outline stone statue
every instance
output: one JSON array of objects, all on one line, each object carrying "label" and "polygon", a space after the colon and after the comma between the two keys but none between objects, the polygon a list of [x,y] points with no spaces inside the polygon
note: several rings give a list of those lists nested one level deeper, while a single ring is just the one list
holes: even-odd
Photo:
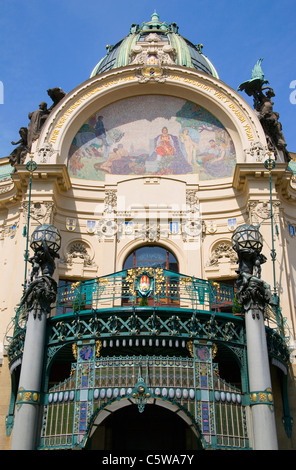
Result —
[{"label": "stone statue", "polygon": [[22,127],[19,131],[21,138],[18,142],[10,142],[15,145],[21,144],[9,155],[10,163],[13,167],[17,164],[23,164],[25,159],[26,153],[30,152],[33,142],[39,137],[42,127],[50,113],[59,102],[63,99],[66,94],[61,88],[55,87],[47,90],[48,95],[49,95],[53,102],[49,109],[47,109],[47,103],[41,102],[38,110],[30,113],[28,115],[30,121],[28,127]]},{"label": "stone statue", "polygon": [[49,95],[53,102],[48,111],[51,112],[56,105],[63,99],[66,94],[61,88],[57,87],[50,89],[47,90],[48,95]]},{"label": "stone statue", "polygon": [[28,130],[26,127],[21,127],[19,131],[20,136],[21,138],[16,142],[12,141],[11,144],[13,145],[20,145],[14,149],[8,157],[11,165],[14,166],[17,164],[23,164],[27,153],[28,151],[28,146],[27,142]]},{"label": "stone statue", "polygon": [[30,112],[28,116],[30,120],[30,122],[28,128],[28,148],[30,152],[32,145],[32,144],[39,136],[43,125],[47,118],[49,114],[49,110],[47,108],[47,103],[43,102],[41,102],[39,106],[39,109],[31,113]]},{"label": "stone statue", "polygon": [[49,107],[51,108],[47,108],[47,103],[41,102],[39,106],[39,109],[33,112],[28,115],[30,122],[28,128],[28,148],[30,152],[32,144],[39,136],[42,128],[47,118],[50,113],[59,102],[63,99],[66,94],[60,87],[56,87],[46,91],[54,103]]},{"label": "stone statue", "polygon": [[259,59],[256,64],[253,70],[251,79],[238,86],[238,91],[245,91],[248,96],[253,96],[254,106],[267,138],[268,146],[270,151],[277,153],[277,150],[282,151],[285,161],[289,161],[289,154],[286,148],[286,143],[282,131],[282,126],[279,120],[279,114],[273,111],[273,106],[274,102],[270,99],[275,96],[274,90],[270,87],[266,87],[262,86],[268,83],[268,81],[264,79],[264,74],[261,67],[261,63],[263,59]]}]

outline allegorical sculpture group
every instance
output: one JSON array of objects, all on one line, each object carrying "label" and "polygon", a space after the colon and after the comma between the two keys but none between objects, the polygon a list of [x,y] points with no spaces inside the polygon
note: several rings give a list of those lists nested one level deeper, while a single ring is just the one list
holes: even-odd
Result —
[{"label": "allegorical sculpture group", "polygon": [[238,87],[238,91],[245,91],[248,96],[252,96],[254,101],[253,104],[258,117],[264,130],[267,139],[267,143],[270,151],[274,152],[277,156],[277,150],[282,151],[284,156],[284,161],[289,161],[289,155],[286,149],[286,143],[282,131],[282,126],[279,120],[279,114],[273,110],[274,103],[272,99],[275,95],[274,91],[270,86],[263,86],[269,83],[265,80],[261,65],[263,59],[259,59],[253,69],[251,79],[244,82]]},{"label": "allegorical sculpture group", "polygon": [[17,142],[11,141],[12,145],[17,145],[17,147],[13,150],[9,156],[10,163],[13,167],[17,164],[23,164],[25,160],[26,154],[31,151],[32,145],[35,140],[39,137],[41,130],[47,118],[53,109],[66,94],[61,88],[56,87],[51,89],[47,90],[48,95],[49,95],[53,102],[49,109],[46,102],[41,102],[38,109],[28,114],[29,119],[30,121],[28,127],[21,127],[19,131],[20,138]]}]

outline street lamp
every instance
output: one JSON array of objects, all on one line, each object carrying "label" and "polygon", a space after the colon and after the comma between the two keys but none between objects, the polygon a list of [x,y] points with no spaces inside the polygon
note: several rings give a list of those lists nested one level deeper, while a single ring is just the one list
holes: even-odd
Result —
[{"label": "street lamp", "polygon": [[61,244],[61,236],[58,229],[54,226],[49,224],[42,224],[35,229],[31,237],[30,246],[35,253],[39,249],[44,248],[44,241],[46,244],[47,248],[55,253],[59,251]]},{"label": "street lamp", "polygon": [[28,260],[33,266],[31,277],[31,281],[38,275],[40,268],[43,275],[52,276],[55,269],[55,264],[54,259],[59,257],[58,252],[61,246],[61,236],[58,229],[52,225],[48,224],[42,224],[36,228],[32,234],[30,242],[30,247],[34,252],[34,256]]},{"label": "street lamp", "polygon": [[261,278],[261,264],[266,261],[266,257],[261,253],[263,245],[263,239],[258,227],[248,224],[243,224],[234,231],[232,238],[232,246],[238,256],[239,262],[237,286],[237,298],[242,307],[245,318],[245,322],[247,345],[247,358],[250,399],[255,447],[256,450],[277,449],[277,439],[272,395],[271,390],[271,382],[266,334],[264,322],[264,313],[266,305],[272,305],[273,301],[269,287]]},{"label": "street lamp", "polygon": [[274,217],[273,213],[272,192],[272,183],[271,172],[275,167],[275,160],[271,158],[270,154],[269,157],[264,163],[265,168],[269,171],[269,180],[270,202],[270,208],[271,230],[271,240],[272,246],[271,253],[271,257],[273,265],[273,284],[274,282],[273,290],[273,294],[274,300],[278,305],[279,303],[279,299],[277,294],[276,281],[276,272],[275,268],[276,252],[274,245],[274,223],[273,219]]},{"label": "street lamp", "polygon": [[29,182],[29,193],[28,206],[27,221],[27,225],[24,229],[24,235],[26,235],[26,246],[24,258],[25,258],[25,265],[24,284],[24,290],[25,290],[27,282],[27,272],[28,252],[29,234],[30,218],[31,198],[32,182],[32,178],[33,172],[37,170],[37,165],[35,161],[33,161],[33,155],[30,155],[30,159],[27,163],[26,166],[27,172],[28,170],[30,175]]},{"label": "street lamp", "polygon": [[237,252],[243,250],[243,251],[247,250],[251,250],[254,252],[260,253],[262,249],[263,245],[263,238],[258,229],[258,227],[248,224],[244,224],[236,228],[232,237],[233,249]]}]

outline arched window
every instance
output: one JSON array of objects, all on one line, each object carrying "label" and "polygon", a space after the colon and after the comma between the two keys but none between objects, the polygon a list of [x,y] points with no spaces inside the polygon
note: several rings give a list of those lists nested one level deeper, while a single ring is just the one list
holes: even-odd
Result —
[{"label": "arched window", "polygon": [[158,246],[143,246],[138,248],[129,254],[124,263],[123,269],[125,270],[137,267],[151,267],[156,268],[158,267],[172,271],[179,272],[177,259],[175,257],[168,249]]}]

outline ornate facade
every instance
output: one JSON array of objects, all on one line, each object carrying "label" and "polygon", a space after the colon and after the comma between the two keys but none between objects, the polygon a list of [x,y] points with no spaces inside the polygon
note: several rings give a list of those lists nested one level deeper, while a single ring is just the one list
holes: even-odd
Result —
[{"label": "ornate facade", "polygon": [[[295,307],[295,211],[296,189],[292,165],[271,99],[274,94],[261,92],[264,79],[259,60],[250,80],[239,87],[254,97],[255,110],[248,105],[242,95],[221,81],[213,65],[203,53],[201,45],[195,46],[179,34],[177,25],[162,22],[155,13],[149,22],[132,26],[127,37],[114,46],[108,46],[108,53],[93,70],[90,78],[67,94],[60,89],[48,90],[53,103],[49,108],[43,103],[31,116],[29,125],[9,158],[1,160],[0,204],[1,280],[1,359],[3,399],[1,448],[143,450],[253,449],[263,448],[296,449],[292,418],[295,414]],[[239,260],[233,244],[235,229],[246,224],[258,227],[264,244],[255,277],[269,284],[273,300],[250,323],[263,320],[262,345],[266,344],[268,357],[259,351],[270,384],[254,388],[252,382],[257,363],[248,353],[256,347],[253,333],[248,337],[247,313],[236,294]],[[31,235],[40,226],[56,226],[61,237],[61,245],[52,276],[57,285],[56,298],[41,315],[45,320],[40,345],[28,345],[34,319],[30,320],[28,295],[38,280],[38,270],[42,262],[32,256]],[[257,410],[262,410],[275,426],[275,434],[261,443],[257,433],[261,425]],[[31,385],[25,363],[26,353],[39,359],[40,384]],[[24,417],[29,406],[37,412],[35,417],[30,416],[31,429],[25,443],[18,436],[24,433]],[[265,162],[275,163],[271,169]]]}]

